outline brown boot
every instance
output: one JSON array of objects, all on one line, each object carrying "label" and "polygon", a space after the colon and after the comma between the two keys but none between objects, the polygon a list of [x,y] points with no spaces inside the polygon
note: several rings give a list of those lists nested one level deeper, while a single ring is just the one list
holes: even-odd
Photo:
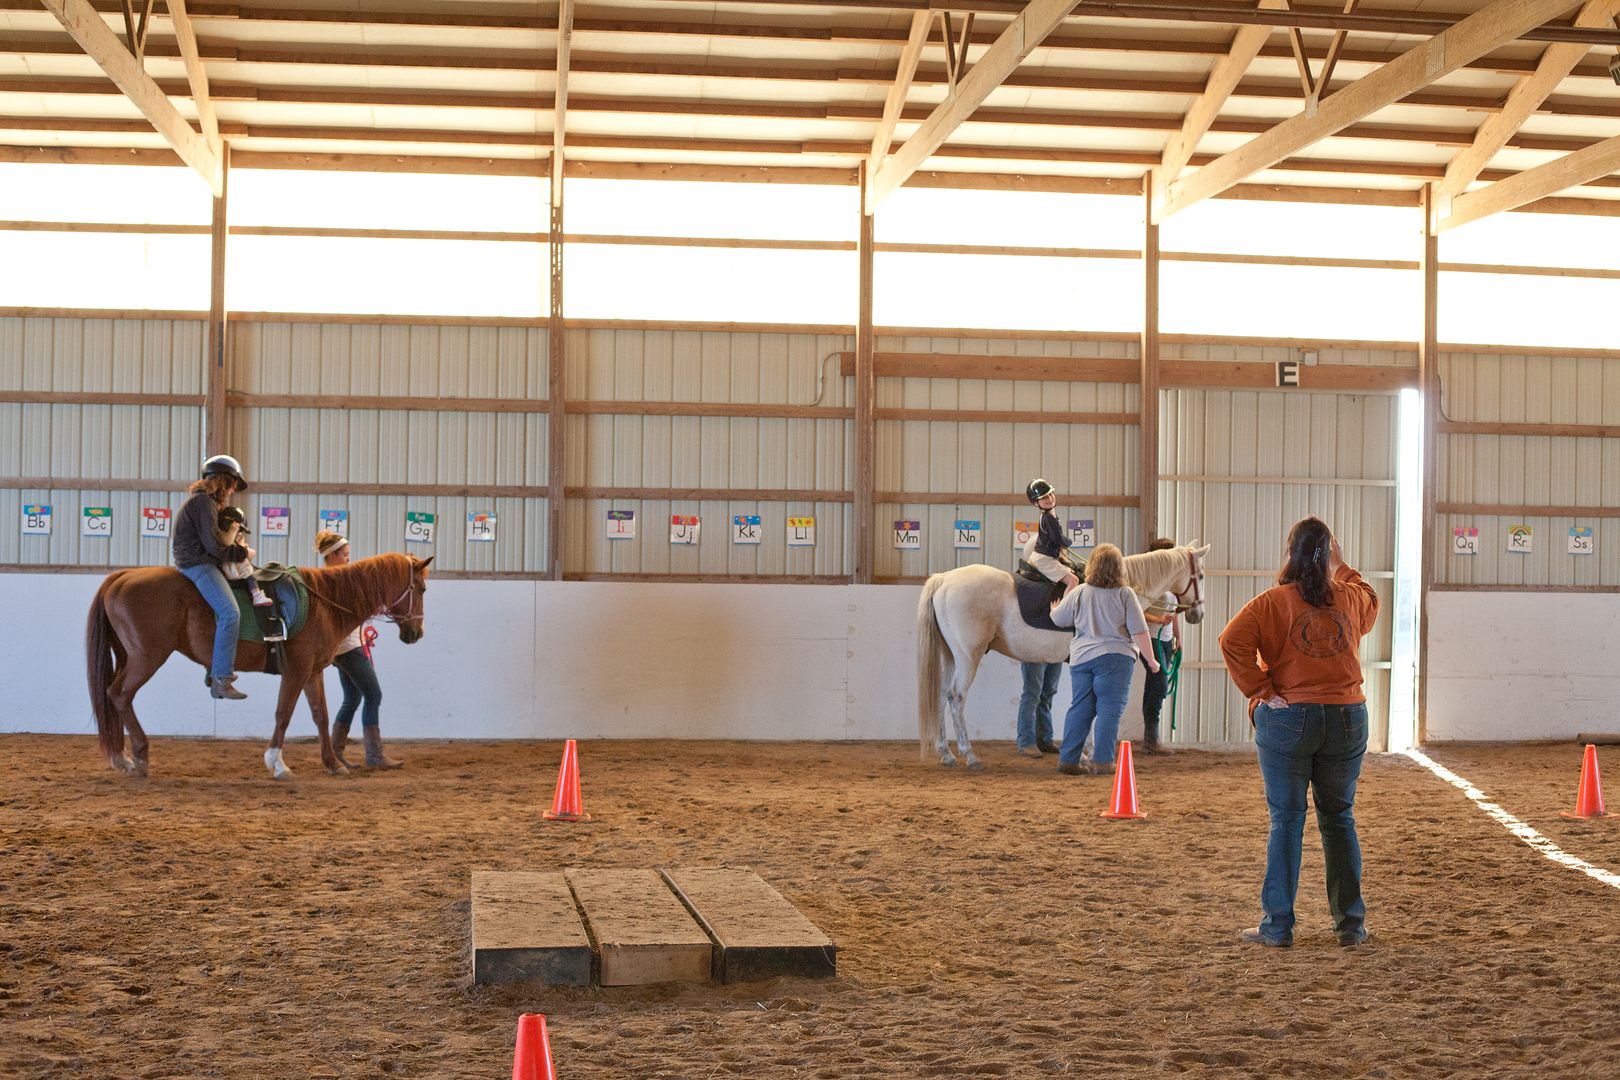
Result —
[{"label": "brown boot", "polygon": [[343,766],[352,770],[358,767],[355,764],[347,761],[343,755],[349,739],[350,724],[334,724],[332,730],[332,741],[334,753]]},{"label": "brown boot", "polygon": [[388,758],[384,753],[379,726],[363,726],[363,734],[365,758],[365,766],[369,769],[386,770],[402,768],[404,762]]}]

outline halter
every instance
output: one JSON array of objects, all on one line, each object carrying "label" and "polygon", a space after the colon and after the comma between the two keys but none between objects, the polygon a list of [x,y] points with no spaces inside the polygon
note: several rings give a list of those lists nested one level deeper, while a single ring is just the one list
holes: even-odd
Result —
[{"label": "halter", "polygon": [[[374,617],[381,618],[396,623],[421,618],[416,613],[415,581],[413,573],[408,581],[405,589],[395,601],[388,605],[379,607]],[[399,604],[410,599],[409,609],[403,615],[395,610]]]},{"label": "halter", "polygon": [[[1202,601],[1197,563],[1193,552],[1190,547],[1186,552],[1189,565],[1190,584],[1180,592],[1173,593],[1179,604],[1179,610],[1184,611],[1197,607]],[[1183,599],[1189,590],[1193,595],[1190,602]]]}]

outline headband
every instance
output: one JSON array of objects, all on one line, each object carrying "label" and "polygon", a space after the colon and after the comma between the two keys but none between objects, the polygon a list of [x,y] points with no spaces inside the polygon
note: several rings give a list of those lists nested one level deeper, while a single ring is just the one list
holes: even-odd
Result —
[{"label": "headband", "polygon": [[324,557],[331,555],[350,543],[346,537],[339,536],[334,540],[330,540],[326,542],[325,546],[318,546],[316,549],[318,554]]}]

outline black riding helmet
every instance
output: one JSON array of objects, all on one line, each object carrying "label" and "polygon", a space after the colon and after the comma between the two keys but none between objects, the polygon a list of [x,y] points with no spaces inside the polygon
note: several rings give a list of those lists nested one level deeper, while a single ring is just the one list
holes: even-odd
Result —
[{"label": "black riding helmet", "polygon": [[247,490],[248,486],[242,474],[240,465],[235,458],[228,455],[221,454],[210,457],[202,463],[201,476],[205,479],[211,476],[224,475],[234,478],[240,490]]},{"label": "black riding helmet", "polygon": [[1029,483],[1026,489],[1027,498],[1031,504],[1035,504],[1042,498],[1055,493],[1055,488],[1046,480],[1042,478],[1036,478]]},{"label": "black riding helmet", "polygon": [[229,528],[233,524],[241,527],[241,531],[245,533],[249,531],[245,525],[245,513],[238,506],[225,506],[217,514],[217,526],[221,529]]}]

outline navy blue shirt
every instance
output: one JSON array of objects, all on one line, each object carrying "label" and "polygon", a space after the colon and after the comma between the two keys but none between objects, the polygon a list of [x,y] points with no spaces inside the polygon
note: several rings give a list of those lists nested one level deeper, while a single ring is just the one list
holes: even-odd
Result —
[{"label": "navy blue shirt", "polygon": [[1038,532],[1034,550],[1038,553],[1057,559],[1063,550],[1071,546],[1071,542],[1064,534],[1058,519],[1053,511],[1042,510]]}]

